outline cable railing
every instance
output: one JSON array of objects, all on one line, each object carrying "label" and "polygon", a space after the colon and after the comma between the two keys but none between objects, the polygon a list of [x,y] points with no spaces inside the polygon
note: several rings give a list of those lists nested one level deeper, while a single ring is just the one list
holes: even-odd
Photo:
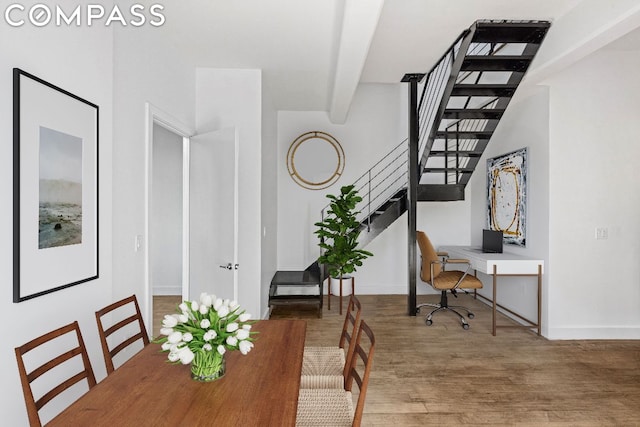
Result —
[{"label": "cable railing", "polygon": [[[471,30],[465,30],[451,45],[422,81],[418,83],[419,101],[417,109],[418,117],[418,156],[420,177],[426,165],[425,161],[434,144],[435,126],[439,126],[447,130],[454,129],[459,132],[484,131],[491,119],[460,119],[442,120],[442,114],[445,108],[442,104],[447,87],[452,85],[451,79],[454,64],[459,55],[495,55],[505,48],[505,43],[471,43],[466,38]],[[357,219],[369,229],[374,216],[388,201],[402,190],[407,188],[408,178],[408,143],[406,138],[353,183],[362,199],[356,208],[359,212]],[[475,139],[455,139],[444,142],[444,165],[448,168],[455,169],[464,168],[470,161],[469,156],[452,155],[448,157],[447,151],[474,151],[479,141]],[[472,101],[469,95],[458,108],[490,109],[496,108],[500,97],[477,98]],[[483,78],[483,72],[473,71],[463,71],[457,77],[455,83],[464,83],[479,84]],[[459,183],[461,172],[456,171],[445,173],[444,183]],[[330,204],[321,210],[321,216],[323,221]],[[464,52],[460,52],[462,46],[467,46]]]},{"label": "cable railing", "polygon": [[[356,180],[352,182],[362,200],[355,208],[360,213],[356,216],[358,221],[370,228],[372,217],[382,206],[396,194],[407,186],[407,180],[408,170],[407,166],[408,158],[408,147],[407,140],[405,139]],[[329,208],[330,204],[322,208],[321,215],[323,221]]]},{"label": "cable railing", "polygon": [[451,73],[453,63],[462,43],[463,38],[468,34],[465,31],[449,48],[434,67],[429,72],[424,80],[419,86],[421,93],[418,109],[419,136],[418,145],[418,159],[423,157],[425,151],[431,147],[427,147],[429,141],[429,136],[433,127],[437,125],[437,112],[443,98],[445,89]]},{"label": "cable railing", "polygon": [[[465,132],[484,131],[490,121],[489,119],[461,119],[443,120],[439,122],[435,106],[439,106],[452,65],[459,50],[461,39],[453,47],[434,68],[427,77],[427,81],[434,76],[432,88],[426,87],[423,93],[424,104],[420,106],[419,122],[420,126],[420,158],[426,157],[424,152],[427,147],[430,151],[436,143],[434,139],[429,140],[433,126],[439,125],[447,131]],[[452,155],[448,152],[473,151],[479,143],[477,139],[468,139],[461,139],[445,140],[439,143],[439,147],[445,152],[444,159],[440,161],[432,159],[432,161],[444,164],[445,170],[443,184],[459,183],[462,172],[458,171],[468,166],[470,162],[469,156]],[[459,104],[459,108],[491,109],[496,107],[498,97],[491,97],[487,99],[468,96],[459,99],[452,99],[450,103]],[[482,56],[498,55],[505,47],[506,43],[471,43],[465,55]],[[459,73],[456,79],[456,84],[468,83],[473,84],[479,84],[484,77],[482,71],[465,71]],[[447,69],[447,76],[443,78],[442,69]],[[434,97],[433,93],[439,95]]]}]

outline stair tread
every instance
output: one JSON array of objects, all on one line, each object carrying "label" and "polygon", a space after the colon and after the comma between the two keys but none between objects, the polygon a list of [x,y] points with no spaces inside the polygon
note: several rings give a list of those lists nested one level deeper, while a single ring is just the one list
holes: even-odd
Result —
[{"label": "stair tread", "polygon": [[480,157],[483,153],[483,151],[474,150],[464,151],[439,150],[431,150],[429,154],[433,156],[439,157],[447,155],[451,156],[472,157]]},{"label": "stair tread", "polygon": [[461,172],[465,173],[466,172],[470,173],[474,171],[476,169],[474,168],[469,168],[465,167],[461,168],[451,167],[429,167],[424,169],[424,172]]},{"label": "stair tread", "polygon": [[461,71],[522,71],[526,70],[533,59],[533,55],[495,55],[491,56],[483,55],[469,55],[464,58]]},{"label": "stair tread", "polygon": [[488,139],[492,136],[493,132],[491,131],[437,131],[435,137],[443,140],[446,136],[447,139],[455,139],[456,135],[460,139]]},{"label": "stair tread", "polygon": [[537,22],[508,22],[504,23],[498,22],[477,22],[476,29],[472,42],[495,43],[540,43],[546,34],[551,23],[544,21]]},{"label": "stair tread", "polygon": [[445,109],[443,117],[447,119],[473,119],[477,118],[486,119],[500,119],[506,110],[502,109],[490,109],[486,108],[482,109]]}]

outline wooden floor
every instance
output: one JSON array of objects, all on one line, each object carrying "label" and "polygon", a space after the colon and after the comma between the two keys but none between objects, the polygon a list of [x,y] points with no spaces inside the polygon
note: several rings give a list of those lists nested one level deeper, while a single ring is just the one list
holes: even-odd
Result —
[{"label": "wooden floor", "polygon": [[[451,313],[438,313],[434,317],[432,326],[426,326],[422,315],[411,317],[406,315],[406,296],[390,295],[359,295],[363,308],[363,317],[375,332],[377,343],[363,421],[364,426],[482,425],[535,426],[539,425],[574,426],[640,426],[640,341],[549,341],[525,330],[517,329],[499,329],[496,337],[491,336],[491,315],[489,306],[463,295],[455,302],[472,308],[477,316],[469,321],[471,328],[465,332]],[[338,314],[337,298],[333,297],[330,312],[325,301],[322,318],[318,318],[315,310],[300,308],[280,308],[272,312],[271,318],[299,317],[308,320],[306,345],[337,345],[344,317]],[[419,302],[436,302],[437,296],[419,296]],[[161,314],[172,312],[176,306],[174,302]]]}]

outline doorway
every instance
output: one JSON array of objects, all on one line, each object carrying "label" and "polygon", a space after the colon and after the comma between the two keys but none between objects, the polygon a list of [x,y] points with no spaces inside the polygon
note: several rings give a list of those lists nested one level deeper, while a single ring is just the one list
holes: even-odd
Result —
[{"label": "doorway", "polygon": [[144,316],[149,335],[154,336],[154,331],[158,330],[157,319],[153,312],[153,295],[177,295],[181,301],[188,297],[189,270],[189,153],[190,137],[194,134],[193,129],[148,103],[146,109],[146,183],[145,206],[145,236],[136,236],[136,247],[144,242],[145,295]]},{"label": "doorway", "polygon": [[234,127],[198,135],[172,117],[147,103],[147,139],[146,231],[145,250],[145,319],[150,334],[159,329],[157,323],[162,317],[153,314],[153,295],[178,295],[181,300],[197,300],[202,292],[217,295],[222,298],[238,299],[238,169],[238,135]]}]

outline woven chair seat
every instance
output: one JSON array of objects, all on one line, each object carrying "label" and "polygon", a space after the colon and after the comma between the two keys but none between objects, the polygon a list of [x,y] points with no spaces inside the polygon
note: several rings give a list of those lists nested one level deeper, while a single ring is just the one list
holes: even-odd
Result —
[{"label": "woven chair seat", "polygon": [[341,375],[301,375],[300,388],[302,389],[344,389],[344,377]]},{"label": "woven chair seat", "polygon": [[303,358],[302,374],[300,388],[305,389],[331,388],[344,389],[344,379],[343,372],[345,364],[345,359],[344,350],[338,347],[305,347]]},{"label": "woven chair seat", "polygon": [[316,426],[321,427],[336,426],[351,426],[353,421],[354,409],[351,392],[337,389],[301,389],[299,395],[296,422],[296,426]]},{"label": "woven chair seat", "polygon": [[305,347],[303,357],[302,375],[338,375],[342,376],[345,365],[345,357],[344,350],[338,347]]}]

